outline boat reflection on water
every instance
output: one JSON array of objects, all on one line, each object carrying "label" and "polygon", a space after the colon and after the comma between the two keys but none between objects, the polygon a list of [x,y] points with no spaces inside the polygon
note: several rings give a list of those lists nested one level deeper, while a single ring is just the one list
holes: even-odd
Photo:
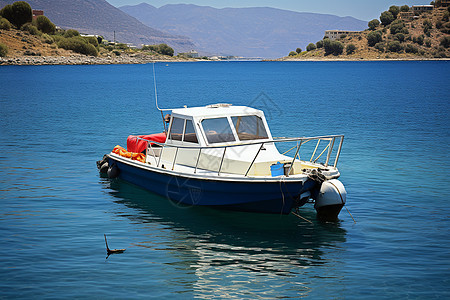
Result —
[{"label": "boat reflection on water", "polygon": [[[314,267],[325,265],[329,270],[328,275],[334,280],[343,278],[340,272],[341,262],[327,256],[330,248],[338,248],[345,240],[346,231],[340,227],[340,223],[322,223],[316,219],[316,214],[313,208],[301,211],[304,218],[311,220],[312,224],[293,216],[236,212],[220,210],[210,208],[181,206],[119,179],[109,180],[105,179],[103,183],[117,202],[137,212],[133,215],[118,213],[134,222],[138,222],[149,230],[147,240],[139,241],[135,246],[164,251],[163,256],[169,257],[170,263],[190,274],[190,283],[195,294],[201,297],[218,296],[229,296],[232,288],[239,296],[238,289],[244,289],[251,294],[253,288],[250,283],[251,279],[258,280],[261,275],[271,279],[278,278],[285,278],[282,282],[270,283],[274,285],[296,284],[296,295],[307,294],[309,289],[306,277],[318,277],[321,272]],[[276,289],[275,285],[272,296],[276,296]]]}]

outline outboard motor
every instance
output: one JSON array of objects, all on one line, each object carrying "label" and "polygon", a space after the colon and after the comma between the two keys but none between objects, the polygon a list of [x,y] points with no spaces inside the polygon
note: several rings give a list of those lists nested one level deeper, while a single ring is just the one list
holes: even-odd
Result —
[{"label": "outboard motor", "polygon": [[314,207],[316,209],[318,218],[327,221],[336,221],[339,214],[346,201],[346,197],[347,193],[343,184],[339,180],[335,179],[330,179],[332,180],[327,180],[322,183],[321,187],[316,199]]}]

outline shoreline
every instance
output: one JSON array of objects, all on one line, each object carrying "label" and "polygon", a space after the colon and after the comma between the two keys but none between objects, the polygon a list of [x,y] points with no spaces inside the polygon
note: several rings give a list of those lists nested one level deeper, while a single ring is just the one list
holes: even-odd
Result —
[{"label": "shoreline", "polygon": [[61,56],[28,56],[6,57],[0,58],[0,66],[8,65],[27,66],[52,65],[98,65],[133,64],[144,64],[156,62],[191,62],[196,60],[174,58],[170,59],[165,59],[159,56],[141,55],[123,55],[118,56],[98,57],[81,55]]},{"label": "shoreline", "polygon": [[322,62],[345,61],[363,62],[386,61],[449,61],[450,58],[422,58],[424,57],[413,58],[382,58],[378,59],[370,58],[334,58],[330,59],[326,58],[308,58],[286,59],[282,58],[276,59],[268,59],[262,61],[269,61],[290,62],[297,62],[301,61],[310,62]]},{"label": "shoreline", "polygon": [[[127,55],[103,57],[97,57],[81,55],[73,55],[69,56],[28,56],[6,57],[0,58],[0,66],[12,65],[19,66],[30,66],[53,65],[108,65],[131,64],[145,64],[157,62],[193,62],[206,61],[204,60],[173,58],[163,58],[158,56],[140,55]],[[286,59],[281,58],[277,59],[263,59],[258,62],[340,62],[344,61],[363,62],[388,61],[450,61],[450,58],[399,58],[383,59],[345,58],[332,58],[334,59],[320,58]]]}]

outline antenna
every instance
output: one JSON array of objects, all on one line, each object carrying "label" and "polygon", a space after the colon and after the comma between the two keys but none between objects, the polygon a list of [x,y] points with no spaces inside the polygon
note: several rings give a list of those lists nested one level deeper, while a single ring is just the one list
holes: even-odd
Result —
[{"label": "antenna", "polygon": [[157,89],[156,81],[155,68],[155,61],[153,64],[153,76],[154,82],[155,96],[155,100],[156,108],[160,111],[164,128],[164,131],[167,135],[167,131],[165,119],[163,114],[163,110],[159,108],[158,104]]},{"label": "antenna", "polygon": [[157,89],[156,81],[155,68],[155,63],[157,62],[153,62],[153,76],[154,82],[155,96],[155,100],[157,109],[162,112],[163,111],[171,111],[174,109],[170,108],[159,108],[158,104]]},{"label": "antenna", "polygon": [[155,96],[155,100],[156,106],[158,110],[163,111],[159,108],[158,104],[157,89],[156,81],[155,68],[155,61],[153,64],[153,74],[154,84]]}]

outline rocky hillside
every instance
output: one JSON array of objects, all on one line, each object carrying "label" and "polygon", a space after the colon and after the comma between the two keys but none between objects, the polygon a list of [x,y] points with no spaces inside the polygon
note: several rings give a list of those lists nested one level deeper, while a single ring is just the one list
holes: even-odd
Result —
[{"label": "rocky hillside", "polygon": [[435,8],[432,12],[428,12],[417,15],[411,20],[401,19],[399,15],[388,24],[375,20],[368,23],[372,28],[363,31],[355,35],[341,35],[337,40],[333,41],[326,39],[311,43],[306,49],[301,49],[306,51],[293,51],[286,57],[281,60],[337,59],[414,59],[450,58],[450,35],[449,8],[440,8]]},{"label": "rocky hillside", "polygon": [[184,4],[168,5],[157,8],[146,3],[137,5],[120,7],[120,9],[149,26],[174,34],[187,36],[193,40],[198,47],[192,49],[205,53],[254,57],[275,58],[286,54],[294,47],[304,47],[312,40],[317,40],[323,37],[325,29],[362,30],[367,27],[367,22],[350,17],[340,17],[333,15],[310,13],[303,13],[267,7],[233,8],[227,8],[219,9],[207,6],[188,5]]},{"label": "rocky hillside", "polygon": [[[137,20],[111,5],[106,0],[27,0],[33,9],[40,9],[44,10],[44,14],[58,26],[64,29],[77,29],[80,33],[101,35],[109,40],[113,40],[115,31],[116,40],[123,43],[132,43],[138,46],[142,44],[156,44],[165,43],[171,46],[178,52],[182,52],[190,50],[195,47],[190,39],[182,36],[170,34],[147,26]],[[14,0],[0,0],[0,9],[8,4],[15,2]]]}]

